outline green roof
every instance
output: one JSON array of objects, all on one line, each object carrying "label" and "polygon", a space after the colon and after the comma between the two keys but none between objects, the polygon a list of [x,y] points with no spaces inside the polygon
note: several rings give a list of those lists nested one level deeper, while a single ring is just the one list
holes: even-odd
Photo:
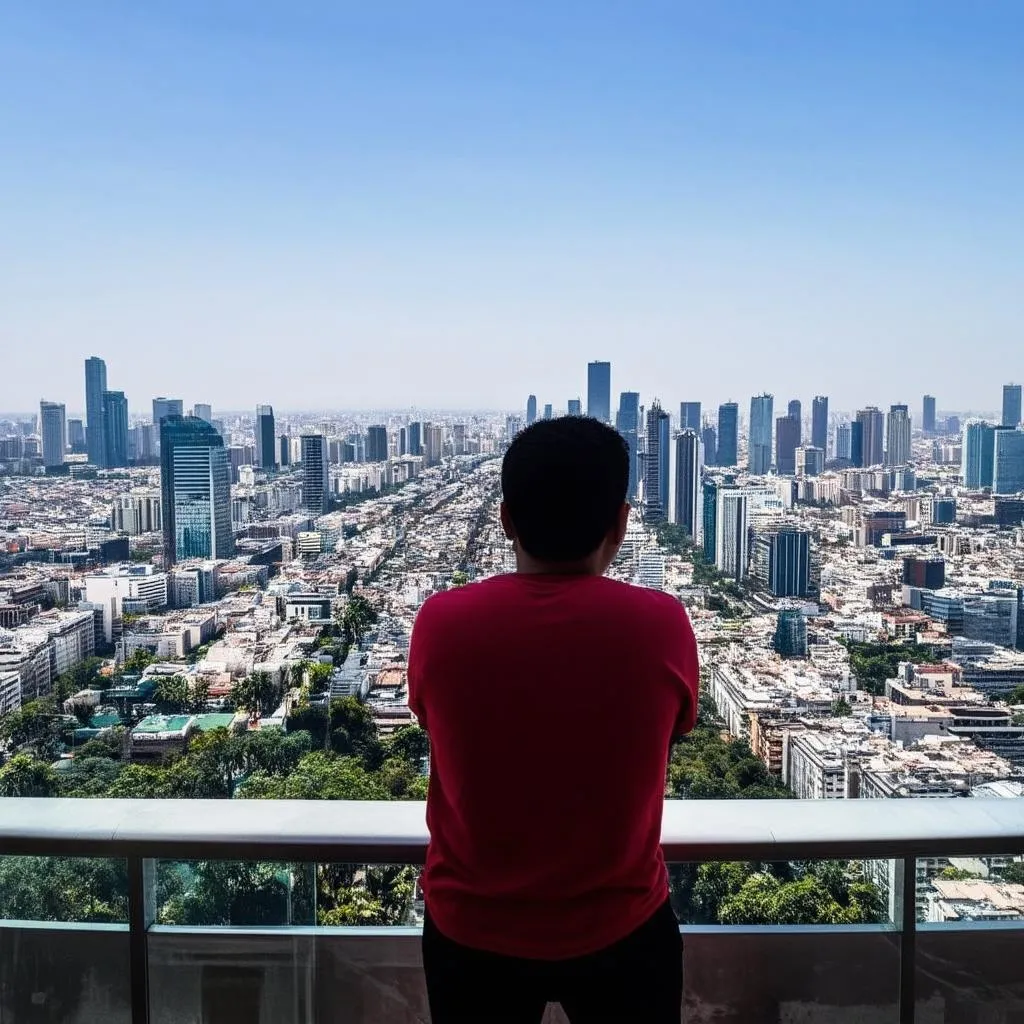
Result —
[{"label": "green roof", "polygon": [[150,715],[145,718],[133,729],[133,733],[144,733],[183,732],[194,716],[186,715],[175,715],[171,716],[159,715]]},{"label": "green roof", "polygon": [[117,714],[111,713],[96,714],[91,717],[89,721],[89,727],[96,729],[101,729],[115,727],[121,724],[121,719]]},{"label": "green roof", "polygon": [[234,713],[209,713],[195,716],[197,727],[202,731],[209,731],[218,728],[223,728],[230,729],[235,717]]}]

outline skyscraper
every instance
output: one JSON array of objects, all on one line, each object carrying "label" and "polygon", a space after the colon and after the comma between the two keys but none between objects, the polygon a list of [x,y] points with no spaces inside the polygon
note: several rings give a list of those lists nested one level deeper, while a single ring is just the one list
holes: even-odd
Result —
[{"label": "skyscraper", "polygon": [[82,419],[73,418],[67,420],[68,443],[73,454],[81,454],[87,451],[84,427]]},{"label": "skyscraper", "polygon": [[702,424],[701,407],[701,402],[680,402],[680,430],[690,429],[699,432]]},{"label": "skyscraper", "polygon": [[930,435],[936,433],[936,400],[934,396],[928,395],[924,395],[923,402],[922,429],[925,434]]},{"label": "skyscraper", "polygon": [[701,430],[701,440],[704,460],[704,464],[708,466],[713,466],[717,465],[717,432],[714,426],[709,424]]},{"label": "skyscraper", "polygon": [[528,396],[526,407],[526,422],[528,426],[535,422],[537,418],[537,399],[535,395],[532,394]]},{"label": "skyscraper", "polygon": [[716,465],[723,467],[733,467],[737,465],[738,457],[738,404],[734,402],[728,402],[719,406],[718,417],[718,433],[717,442]]},{"label": "skyscraper", "polygon": [[324,514],[328,510],[329,498],[329,468],[326,438],[320,434],[302,434],[301,439],[301,457],[303,469],[303,505],[312,514],[316,516]]},{"label": "skyscraper", "polygon": [[422,441],[422,423],[418,421],[409,424],[408,431],[408,454],[412,456],[420,456],[423,454]]},{"label": "skyscraper", "polygon": [[703,529],[701,469],[702,470],[702,447],[700,437],[696,430],[686,429],[676,436],[675,523],[685,529],[694,543],[699,543]]},{"label": "skyscraper", "polygon": [[256,407],[255,426],[256,452],[256,465],[265,469],[274,469],[276,465],[276,443],[275,420],[272,405],[259,405]]},{"label": "skyscraper", "polygon": [[713,479],[706,479],[702,485],[703,521],[703,547],[704,559],[709,565],[715,563],[716,559],[717,529],[717,501],[720,485],[718,481]]},{"label": "skyscraper", "polygon": [[754,539],[752,573],[763,586],[775,597],[809,597],[811,593],[811,550],[810,535],[807,531],[788,526],[757,532]]},{"label": "skyscraper", "polygon": [[814,396],[812,407],[812,437],[811,442],[813,446],[827,453],[828,447],[829,401],[827,396]]},{"label": "skyscraper", "polygon": [[798,477],[812,477],[820,475],[824,470],[824,454],[822,450],[812,445],[802,445],[796,449],[795,464],[795,472]]},{"label": "skyscraper", "polygon": [[230,471],[222,437],[210,423],[196,417],[165,416],[160,424],[161,444],[161,489],[165,566],[189,558],[231,558],[235,549],[231,521]]},{"label": "skyscraper", "polygon": [[848,422],[844,422],[837,425],[835,437],[835,458],[838,460],[852,461],[852,435],[851,424]]},{"label": "skyscraper", "polygon": [[911,450],[911,422],[907,405],[896,404],[891,406],[887,419],[886,438],[885,465],[889,467],[903,466],[910,462]]},{"label": "skyscraper", "polygon": [[553,405],[550,403],[546,403],[544,406],[543,417],[546,421],[552,419],[553,415]]},{"label": "skyscraper", "polygon": [[281,435],[278,440],[278,463],[281,467],[290,465],[290,448],[291,450],[290,437],[287,435]]},{"label": "skyscraper", "polygon": [[792,476],[796,471],[796,450],[800,443],[801,431],[799,418],[790,414],[776,419],[776,470],[778,474]]},{"label": "skyscraper", "polygon": [[720,572],[738,581],[745,577],[748,563],[748,504],[747,495],[742,489],[722,487],[718,489],[717,499],[715,564]]},{"label": "skyscraper", "polygon": [[877,407],[868,407],[857,412],[857,422],[861,424],[862,434],[862,461],[858,464],[867,467],[881,465],[883,461],[885,417]]},{"label": "skyscraper", "polygon": [[646,439],[644,461],[644,479],[645,521],[656,523],[667,521],[669,506],[669,474],[670,418],[655,399],[647,413],[646,420]]},{"label": "skyscraper", "polygon": [[994,447],[992,491],[996,494],[1015,494],[1024,491],[1024,430],[1004,428],[994,431]]},{"label": "skyscraper", "polygon": [[105,443],[104,465],[109,468],[122,468],[128,466],[129,433],[128,428],[128,405],[124,393],[120,391],[104,391],[103,396],[103,412]]},{"label": "skyscraper", "polygon": [[581,399],[577,398],[575,399],[569,399],[567,405],[567,415],[572,416],[580,416],[582,413],[582,404]]},{"label": "skyscraper", "polygon": [[193,415],[198,418],[202,419],[208,423],[212,423],[212,409],[211,405],[202,403],[195,403],[193,410]]},{"label": "skyscraper", "polygon": [[588,363],[587,415],[606,423],[611,423],[611,362],[602,362],[597,361]]},{"label": "skyscraper", "polygon": [[382,424],[372,425],[367,428],[366,457],[368,462],[385,462],[388,458],[388,436],[386,426]]},{"label": "skyscraper", "polygon": [[802,610],[798,607],[786,607],[781,609],[778,614],[773,646],[777,653],[784,658],[793,657],[807,657],[808,650],[807,622]]},{"label": "skyscraper", "polygon": [[158,428],[163,419],[168,416],[183,416],[183,401],[180,399],[171,399],[163,397],[157,397],[152,400],[153,422]]},{"label": "skyscraper", "polygon": [[66,410],[64,404],[45,401],[40,401],[40,428],[43,465],[48,468],[63,465],[65,459],[66,439]]},{"label": "skyscraper", "polygon": [[859,420],[855,420],[849,424],[850,430],[850,458],[851,462],[854,467],[861,468],[865,465],[864,456],[864,424]]},{"label": "skyscraper", "polygon": [[622,392],[620,396],[619,408],[616,418],[616,428],[626,441],[629,452],[630,473],[629,477],[628,500],[633,502],[637,499],[639,471],[639,397],[638,392]]},{"label": "skyscraper", "polygon": [[995,428],[989,423],[979,420],[968,420],[963,428],[962,441],[962,475],[964,486],[969,489],[976,490],[992,486],[994,467]]},{"label": "skyscraper", "polygon": [[1016,427],[1022,422],[1022,385],[1012,384],[1003,385],[1002,415],[1001,422],[1003,426]]},{"label": "skyscraper", "polygon": [[800,400],[791,400],[788,404],[787,411],[787,415],[797,422],[800,433],[798,440],[798,444],[802,442],[802,406]]},{"label": "skyscraper", "polygon": [[752,398],[750,412],[748,470],[753,475],[765,475],[770,471],[772,460],[772,443],[774,398],[768,393]]},{"label": "skyscraper", "polygon": [[86,410],[87,423],[86,428],[87,450],[89,462],[99,467],[105,466],[106,441],[103,417],[103,394],[107,388],[106,366],[104,360],[98,357],[92,356],[85,360]]}]

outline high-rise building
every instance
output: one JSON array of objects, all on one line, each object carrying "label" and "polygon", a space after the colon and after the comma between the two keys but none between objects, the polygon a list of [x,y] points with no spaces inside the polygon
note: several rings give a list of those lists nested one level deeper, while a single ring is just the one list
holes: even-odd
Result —
[{"label": "high-rise building", "polygon": [[776,421],[776,470],[779,475],[791,476],[796,473],[796,450],[800,443],[801,433],[800,419],[790,414],[784,417],[779,417]]},{"label": "high-rise building", "polygon": [[800,608],[781,608],[778,614],[777,624],[774,640],[774,648],[779,655],[785,658],[795,657],[802,658],[808,655],[808,642],[806,618]]},{"label": "high-rise building", "polygon": [[737,465],[738,457],[738,404],[734,402],[728,402],[719,406],[718,417],[718,436],[716,458],[716,465],[722,467],[733,467]]},{"label": "high-rise building", "polygon": [[811,445],[827,453],[828,447],[829,401],[828,396],[814,396],[812,407],[812,430]]},{"label": "high-rise building", "polygon": [[864,454],[864,424],[859,420],[854,420],[850,425],[850,459],[853,466],[860,468],[865,467]]},{"label": "high-rise building", "polygon": [[163,522],[165,567],[189,558],[222,559],[232,557],[235,549],[231,523],[230,470],[222,436],[210,424],[196,417],[165,416],[160,424],[161,446],[161,506]]},{"label": "high-rise building", "polygon": [[159,491],[141,488],[119,496],[113,500],[111,519],[111,527],[115,532],[124,533],[133,536],[145,533],[162,531],[162,518],[161,497]]},{"label": "high-rise building", "polygon": [[689,429],[700,433],[702,423],[701,408],[701,402],[680,402],[680,429],[683,430]]},{"label": "high-rise building", "polygon": [[82,454],[87,451],[86,438],[83,421],[81,419],[73,418],[67,420],[68,444],[73,454]]},{"label": "high-rise building", "polygon": [[569,399],[567,405],[567,415],[572,416],[580,416],[582,413],[582,403],[581,399],[577,398],[575,399]]},{"label": "high-rise building", "polygon": [[535,395],[532,394],[528,396],[526,407],[526,422],[528,426],[535,422],[537,418],[537,399]]},{"label": "high-rise building", "polygon": [[587,415],[606,423],[611,423],[611,366],[610,362],[595,361],[588,363]]},{"label": "high-rise building", "polygon": [[367,428],[366,449],[366,457],[368,462],[385,462],[388,458],[388,435],[386,426],[382,424],[372,425]]},{"label": "high-rise building", "polygon": [[158,427],[163,419],[168,416],[183,416],[183,401],[180,399],[173,399],[162,397],[152,399],[153,423]]},{"label": "high-rise building", "polygon": [[684,528],[694,543],[699,543],[703,529],[701,472],[702,468],[702,447],[700,437],[695,429],[684,429],[676,438],[675,509],[675,523]]},{"label": "high-rise building", "polygon": [[105,465],[109,468],[122,468],[128,466],[129,433],[128,428],[128,405],[124,393],[120,391],[104,391],[103,396],[103,412],[105,443]]},{"label": "high-rise building", "polygon": [[632,502],[636,500],[638,492],[639,468],[639,438],[640,422],[639,392],[621,392],[616,421],[616,428],[626,441],[629,452],[630,473],[629,477],[628,500]]},{"label": "high-rise building", "polygon": [[208,423],[212,423],[212,408],[210,404],[196,403],[193,408],[193,415],[198,418],[202,419]]},{"label": "high-rise building", "polygon": [[330,493],[328,451],[326,437],[321,434],[302,434],[301,439],[301,456],[303,471],[303,505],[312,515],[322,515],[328,510]]},{"label": "high-rise building", "polygon": [[543,411],[543,417],[546,421],[552,419],[553,415],[553,405],[550,403],[545,403]]},{"label": "high-rise building", "polygon": [[281,467],[290,465],[291,460],[290,458],[291,438],[287,435],[281,435],[278,440],[278,463]]},{"label": "high-rise building", "polygon": [[862,437],[862,461],[854,464],[866,467],[874,466],[883,464],[885,416],[877,407],[868,407],[857,412],[857,422],[861,425]]},{"label": "high-rise building", "polygon": [[748,469],[752,475],[765,475],[770,471],[772,462],[772,445],[774,398],[768,393],[752,398],[750,409]]},{"label": "high-rise building", "polygon": [[[423,454],[422,439],[422,423],[418,421],[409,424],[408,429],[408,454],[412,456],[420,456]],[[535,417],[536,407],[534,403],[534,419]]]},{"label": "high-rise building", "polygon": [[701,440],[705,466],[713,466],[717,465],[717,431],[713,425],[708,424],[701,432]]},{"label": "high-rise building", "polygon": [[715,565],[720,572],[739,581],[746,576],[748,561],[748,498],[744,490],[738,488],[720,487],[717,494],[717,501],[715,549]]},{"label": "high-rise building", "polygon": [[929,395],[925,395],[923,401],[922,430],[927,435],[933,435],[936,431],[936,400],[934,396]]},{"label": "high-rise building", "polygon": [[775,597],[810,597],[812,592],[811,555],[810,533],[792,526],[757,532],[754,537],[752,571],[755,578]]},{"label": "high-rise building", "polygon": [[443,426],[439,424],[423,423],[424,439],[424,461],[427,466],[439,465],[443,456],[444,432]]},{"label": "high-rise building", "polygon": [[64,404],[50,402],[43,400],[40,404],[40,428],[43,465],[48,468],[63,465],[65,459],[66,441],[66,410]]},{"label": "high-rise building", "polygon": [[844,422],[837,425],[835,437],[835,458],[838,460],[852,461],[852,425],[848,422]]},{"label": "high-rise building", "polygon": [[256,457],[255,465],[262,468],[271,470],[276,467],[276,437],[274,412],[271,405],[257,405],[255,421]]},{"label": "high-rise building", "polygon": [[1024,430],[1004,428],[994,431],[994,448],[992,489],[994,494],[1016,494],[1024,491]]},{"label": "high-rise building", "polygon": [[645,521],[657,523],[668,519],[669,502],[670,418],[656,398],[647,412],[644,463],[644,479]]},{"label": "high-rise building", "polygon": [[[466,424],[461,422],[452,424],[452,444],[453,454],[457,456],[467,454],[467,443]],[[387,448],[387,444],[385,442],[385,452]]]},{"label": "high-rise building", "polygon": [[812,445],[803,445],[797,448],[795,455],[795,474],[799,477],[812,477],[820,475],[824,470],[825,459],[823,450]]},{"label": "high-rise building", "polygon": [[989,423],[978,420],[968,420],[963,428],[962,441],[962,475],[964,487],[974,490],[992,487],[994,468],[995,428]]},{"label": "high-rise building", "polygon": [[887,418],[885,465],[891,467],[907,465],[910,461],[911,453],[911,422],[908,407],[902,404],[891,405]]},{"label": "high-rise building", "polygon": [[716,560],[718,494],[720,487],[719,481],[712,479],[708,479],[703,482],[702,493],[703,515],[703,548],[705,561],[709,564],[714,564]]},{"label": "high-rise building", "polygon": [[1001,425],[1008,427],[1017,427],[1022,422],[1022,385],[1010,383],[1003,386],[1002,411]]},{"label": "high-rise building", "polygon": [[793,399],[788,404],[787,411],[787,415],[791,418],[797,421],[801,431],[800,441],[802,442],[802,406],[800,400]]},{"label": "high-rise building", "polygon": [[106,438],[103,417],[103,394],[107,389],[106,365],[103,359],[93,356],[85,360],[86,412],[86,428],[87,450],[89,462],[99,467],[105,466],[106,446]]}]

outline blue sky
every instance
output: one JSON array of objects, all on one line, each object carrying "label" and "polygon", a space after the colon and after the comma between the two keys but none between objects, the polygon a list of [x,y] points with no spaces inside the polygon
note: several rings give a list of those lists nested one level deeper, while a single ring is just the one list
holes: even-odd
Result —
[{"label": "blue sky", "polygon": [[0,409],[30,409],[43,397],[81,408],[85,355],[105,356],[110,380],[141,411],[158,392],[231,409],[269,402],[282,409],[386,406],[516,407],[531,390],[557,407],[584,389],[587,359],[611,358],[614,390],[713,403],[771,389],[780,401],[826,392],[837,409],[938,396],[940,409],[995,409],[1003,381],[1024,376],[1024,4],[923,2],[574,3],[216,2],[84,3],[53,0],[0,12],[0,293]]}]

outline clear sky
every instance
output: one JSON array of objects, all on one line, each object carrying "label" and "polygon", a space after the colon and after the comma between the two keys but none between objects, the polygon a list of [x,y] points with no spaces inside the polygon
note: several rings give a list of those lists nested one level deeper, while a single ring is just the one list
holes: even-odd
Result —
[{"label": "clear sky", "polygon": [[584,390],[587,359],[613,361],[613,390],[712,403],[771,389],[779,402],[824,391],[838,408],[906,400],[917,415],[923,391],[936,393],[940,409],[997,408],[1003,381],[1024,378],[1024,5],[1020,1],[750,0],[746,1],[312,0],[53,0],[4,5],[0,25],[0,409],[32,409],[41,397],[83,407],[83,358],[106,357],[109,381],[140,411],[158,393],[235,409],[266,401],[280,409],[377,406],[520,407],[529,391],[558,406]]}]

